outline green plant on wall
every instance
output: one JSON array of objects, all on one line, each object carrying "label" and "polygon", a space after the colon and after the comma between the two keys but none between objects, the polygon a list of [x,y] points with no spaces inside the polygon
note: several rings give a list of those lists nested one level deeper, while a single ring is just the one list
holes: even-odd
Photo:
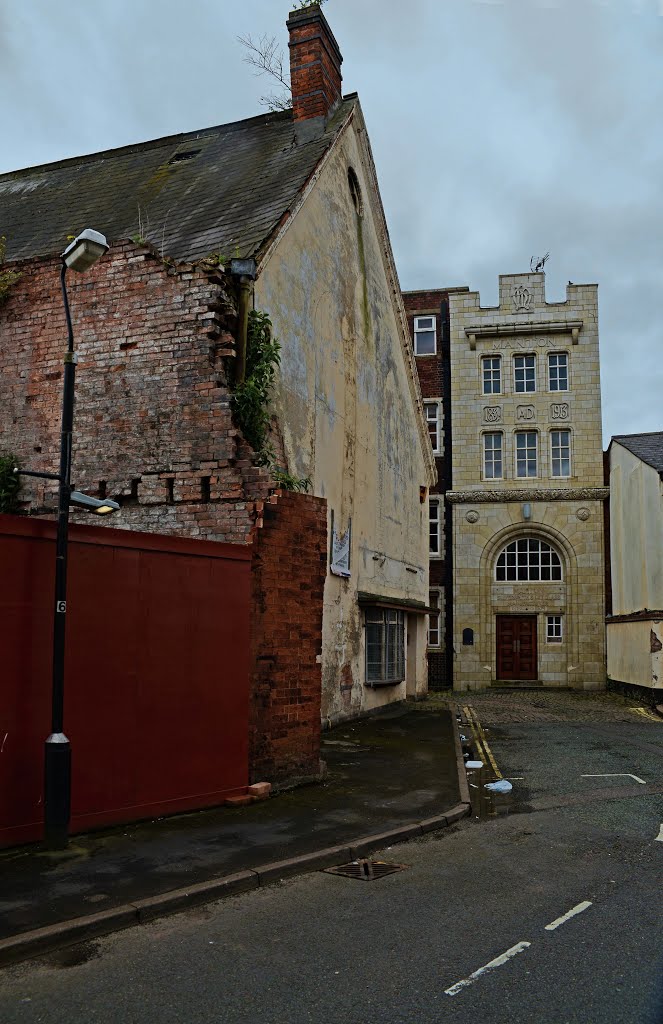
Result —
[{"label": "green plant on wall", "polygon": [[257,464],[268,467],[278,487],[284,490],[306,492],[311,489],[311,480],[307,478],[297,478],[276,464],[274,451],[268,440],[270,427],[270,417],[268,409],[269,399],[274,386],[277,367],[280,363],[280,345],[272,335],[272,324],[268,314],[257,310],[249,311],[248,322],[246,375],[243,382],[235,386],[231,401],[234,417],[244,436],[254,450]]},{"label": "green plant on wall", "polygon": [[5,260],[6,246],[6,236],[0,236],[0,304],[7,300],[11,289],[16,282],[20,279],[21,274],[15,271],[2,269]]},{"label": "green plant on wall", "polygon": [[17,511],[18,507],[18,500],[17,496],[20,485],[20,479],[15,470],[18,466],[15,456],[10,454],[0,455],[0,513],[11,513]]},{"label": "green plant on wall", "polygon": [[280,344],[272,336],[272,325],[269,316],[264,312],[253,310],[249,312],[248,325],[245,381],[236,386],[232,398],[232,407],[236,421],[245,437],[256,453],[256,461],[260,464],[267,464],[271,453],[267,444],[270,419],[268,408],[269,397],[274,385],[276,369],[280,362]]}]

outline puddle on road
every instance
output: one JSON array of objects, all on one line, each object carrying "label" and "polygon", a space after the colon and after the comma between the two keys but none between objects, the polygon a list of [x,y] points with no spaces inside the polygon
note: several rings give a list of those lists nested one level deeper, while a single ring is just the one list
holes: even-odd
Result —
[{"label": "puddle on road", "polygon": [[36,959],[38,962],[46,966],[58,969],[65,969],[79,966],[100,957],[100,944],[96,940],[61,949]]}]

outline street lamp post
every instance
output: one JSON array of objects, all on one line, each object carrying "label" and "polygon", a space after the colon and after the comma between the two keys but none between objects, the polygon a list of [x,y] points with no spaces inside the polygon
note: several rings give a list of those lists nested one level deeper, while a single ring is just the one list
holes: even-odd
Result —
[{"label": "street lamp post", "polygon": [[[87,228],[67,248],[62,255],[61,284],[68,334],[68,346],[64,358],[64,370],[58,498],[55,580],[51,731],[45,742],[45,771],[44,816],[46,844],[52,848],[66,847],[70,818],[71,792],[71,749],[69,741],[64,732],[64,678],[69,510],[72,494],[71,479],[72,433],[73,425],[75,370],[77,359],[74,349],[74,337],[66,285],[66,273],[69,268],[84,272],[109,249],[105,237],[97,232]],[[99,502],[95,511],[114,511],[118,506],[111,502]]]}]

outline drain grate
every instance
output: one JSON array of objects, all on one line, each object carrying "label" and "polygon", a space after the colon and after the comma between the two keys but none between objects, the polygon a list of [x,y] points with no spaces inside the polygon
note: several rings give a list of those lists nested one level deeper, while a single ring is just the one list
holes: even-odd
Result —
[{"label": "drain grate", "polygon": [[365,859],[360,859],[350,863],[323,869],[326,873],[330,873],[356,879],[369,881],[378,879],[392,873],[407,869],[407,865],[390,863]]}]

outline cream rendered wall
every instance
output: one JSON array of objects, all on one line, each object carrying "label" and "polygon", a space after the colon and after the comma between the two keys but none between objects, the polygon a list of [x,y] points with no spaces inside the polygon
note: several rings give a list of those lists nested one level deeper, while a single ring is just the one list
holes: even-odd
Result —
[{"label": "cream rendered wall", "polygon": [[613,440],[610,450],[610,477],[611,571],[612,575],[613,615],[627,614],[645,609],[663,609],[663,484],[656,470],[645,463],[618,442]]},{"label": "cream rendered wall", "polygon": [[[603,503],[608,491],[603,487],[597,285],[569,285],[565,302],[547,303],[545,295],[545,274],[500,275],[498,307],[482,307],[478,291],[450,294],[452,437],[452,491],[446,494],[453,511],[454,577],[454,689],[481,689],[496,682],[496,616],[500,614],[537,614],[538,681],[543,685],[595,689],[605,687]],[[562,585],[541,582],[501,584],[494,582],[494,563],[502,547],[512,540],[531,535],[555,546],[564,565]],[[537,478],[517,478],[515,467],[515,431],[536,429],[539,441]],[[483,479],[482,436],[485,431],[503,432],[504,473],[499,480]],[[571,430],[571,477],[553,479],[550,462],[550,431],[560,429]],[[536,358],[536,390],[532,393],[515,393],[514,356],[530,354]],[[568,353],[569,389],[563,393],[549,391],[547,355],[557,352]],[[499,355],[502,361],[502,391],[498,394],[482,394],[482,356]],[[561,644],[546,643],[546,615],[560,613],[564,615],[564,638]],[[465,647],[462,640],[464,628],[474,629],[474,645]],[[524,520],[523,504],[530,505],[531,519]]]},{"label": "cream rendered wall", "polygon": [[[372,183],[372,166],[358,114],[335,144],[314,185],[266,261],[256,283],[256,306],[269,312],[282,349],[278,392],[274,401],[290,473],[311,479],[314,493],[326,498],[336,531],[344,532],[352,522],[350,580],[327,573],[323,622],[323,718],[336,720],[427,689],[425,615],[407,613],[406,681],[399,685],[372,689],[365,686],[363,613],[357,602],[358,591],[427,605],[428,593],[427,503],[420,502],[420,487],[431,486],[435,473],[420,401],[404,320],[399,319],[400,292],[389,278],[384,252],[389,243],[381,228],[381,207]],[[356,214],[348,182],[348,167],[356,172],[362,195],[362,215]]]},{"label": "cream rendered wall", "polygon": [[608,675],[611,680],[654,689],[663,689],[663,649],[658,645],[663,643],[663,618],[648,618],[625,622],[608,622],[607,631],[607,645]]}]

